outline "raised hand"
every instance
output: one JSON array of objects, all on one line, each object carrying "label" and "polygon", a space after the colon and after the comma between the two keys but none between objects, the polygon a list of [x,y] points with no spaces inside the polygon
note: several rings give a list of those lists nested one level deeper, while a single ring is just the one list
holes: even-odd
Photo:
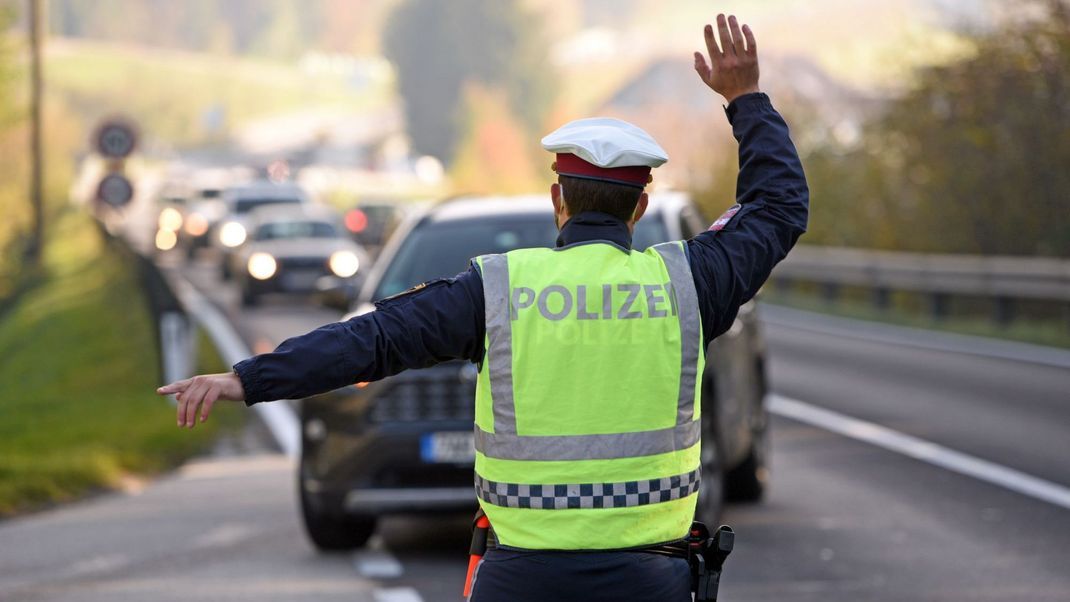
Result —
[{"label": "raised hand", "polygon": [[216,400],[243,401],[245,393],[240,380],[234,373],[223,373],[221,374],[201,375],[175,382],[157,389],[157,393],[161,395],[176,394],[177,406],[177,422],[179,427],[193,428],[197,421],[197,409],[201,405],[200,421],[205,422]]},{"label": "raised hand", "polygon": [[759,70],[755,37],[749,26],[743,25],[741,30],[735,15],[726,18],[724,14],[718,14],[717,19],[718,36],[720,41],[720,49],[714,37],[713,26],[706,24],[704,32],[706,45],[710,60],[709,65],[701,52],[696,51],[694,68],[706,85],[723,96],[730,103],[739,96],[758,91]]}]

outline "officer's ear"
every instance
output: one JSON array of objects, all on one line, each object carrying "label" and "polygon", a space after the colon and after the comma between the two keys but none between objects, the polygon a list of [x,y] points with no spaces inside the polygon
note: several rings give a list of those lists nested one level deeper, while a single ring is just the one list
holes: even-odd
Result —
[{"label": "officer's ear", "polygon": [[555,219],[559,225],[567,220],[567,210],[564,203],[563,193],[563,189],[559,183],[553,183],[550,188],[551,198],[554,209]]},{"label": "officer's ear", "polygon": [[648,206],[649,198],[648,194],[645,191],[641,193],[639,198],[631,220],[633,223],[639,221],[644,214]]},{"label": "officer's ear", "polygon": [[551,197],[555,212],[556,213],[560,212],[563,200],[562,195],[562,188],[560,184],[555,182],[551,185],[550,190]]}]

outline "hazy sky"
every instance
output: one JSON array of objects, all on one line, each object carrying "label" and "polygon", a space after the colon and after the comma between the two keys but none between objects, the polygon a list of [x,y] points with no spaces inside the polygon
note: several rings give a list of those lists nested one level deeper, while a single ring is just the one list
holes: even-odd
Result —
[{"label": "hazy sky", "polygon": [[[771,53],[801,55],[811,58],[837,77],[859,86],[890,85],[908,74],[912,66],[941,59],[961,49],[952,31],[965,26],[977,26],[991,22],[1000,2],[993,0],[895,0],[879,1],[841,0],[677,0],[668,3],[657,0],[631,0],[627,19],[608,16],[606,25],[630,36],[629,45],[657,48],[661,51],[687,53],[702,46],[701,26],[719,12],[734,13],[752,26],[759,38],[760,48]],[[589,4],[614,6],[610,0],[592,0]]]}]

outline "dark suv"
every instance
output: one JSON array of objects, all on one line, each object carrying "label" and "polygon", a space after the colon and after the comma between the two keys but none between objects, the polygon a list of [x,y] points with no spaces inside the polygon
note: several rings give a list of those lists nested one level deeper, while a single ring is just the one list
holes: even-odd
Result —
[{"label": "dark suv", "polygon": [[[308,534],[318,548],[327,550],[359,547],[373,534],[377,517],[382,514],[474,509],[476,504],[473,486],[473,433],[476,366],[467,361],[452,361],[425,369],[408,371],[376,382],[356,384],[301,402],[302,456],[299,468],[300,499]],[[361,290],[354,315],[373,310],[373,302],[434,278],[451,276],[467,268],[469,260],[478,255],[554,244],[557,235],[549,199],[542,196],[449,200],[409,219],[389,241]],[[762,342],[752,302],[741,308],[737,322],[709,347],[703,383],[703,480],[699,505],[699,518],[716,523],[724,497],[753,501],[761,497],[766,477],[767,422]],[[663,241],[692,237],[706,226],[684,194],[653,195],[648,211],[636,227],[632,245],[639,250]]]}]

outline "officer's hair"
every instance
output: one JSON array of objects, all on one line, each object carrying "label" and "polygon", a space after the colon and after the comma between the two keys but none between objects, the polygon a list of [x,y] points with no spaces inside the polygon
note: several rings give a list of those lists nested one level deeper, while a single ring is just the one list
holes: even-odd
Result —
[{"label": "officer's hair", "polygon": [[631,220],[643,190],[637,187],[597,180],[560,175],[558,180],[562,188],[562,196],[566,207],[570,215],[574,216],[586,211],[595,211],[610,214],[624,221]]}]

